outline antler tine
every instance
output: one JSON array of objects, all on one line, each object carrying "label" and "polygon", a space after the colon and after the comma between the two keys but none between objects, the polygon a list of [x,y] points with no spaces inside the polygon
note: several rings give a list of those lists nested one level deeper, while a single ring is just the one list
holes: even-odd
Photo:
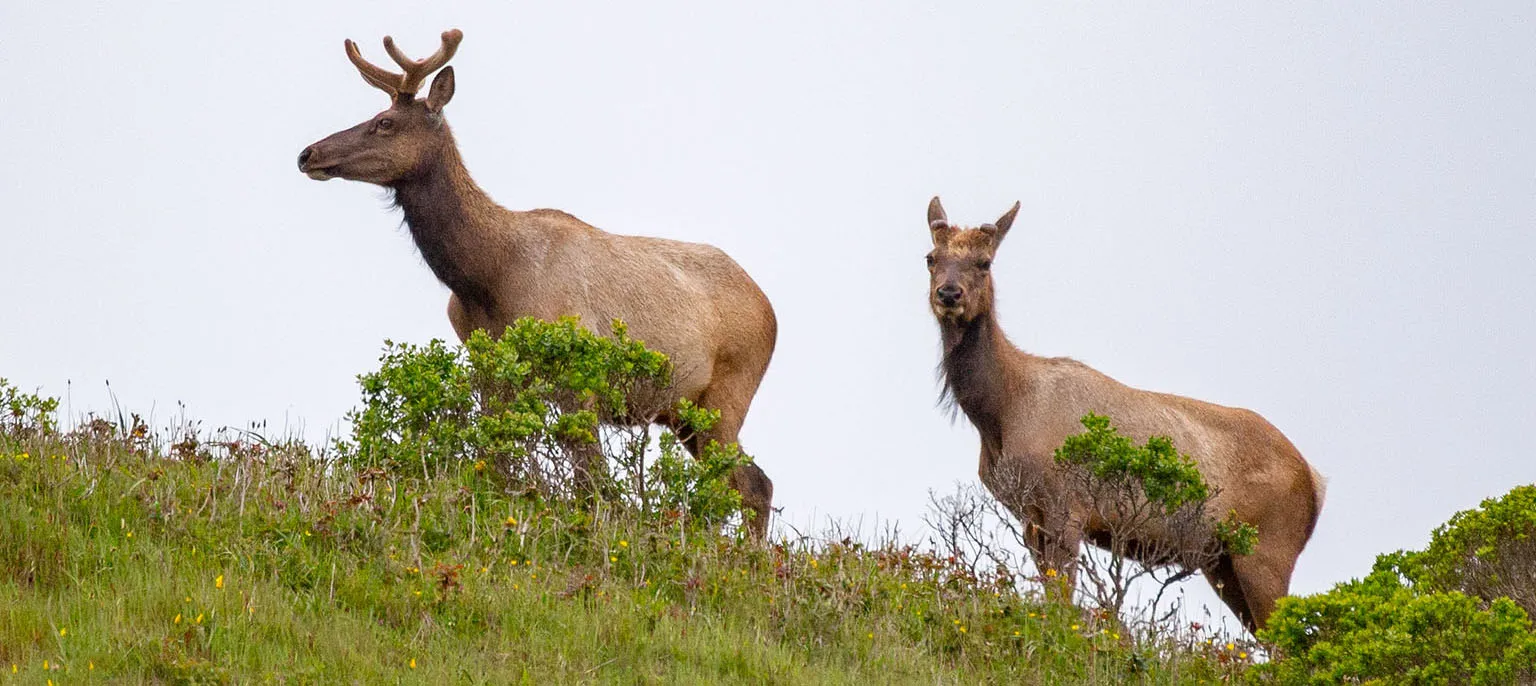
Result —
[{"label": "antler tine", "polygon": [[430,57],[420,60],[411,60],[397,47],[390,35],[384,38],[384,46],[389,55],[406,72],[400,83],[399,92],[414,94],[429,75],[441,68],[453,57],[463,37],[463,32],[455,28],[441,33],[441,47]]},{"label": "antler tine", "polygon": [[400,93],[405,77],[381,68],[368,62],[362,57],[356,44],[348,38],[344,43],[347,56],[368,83],[384,91],[393,97]]}]

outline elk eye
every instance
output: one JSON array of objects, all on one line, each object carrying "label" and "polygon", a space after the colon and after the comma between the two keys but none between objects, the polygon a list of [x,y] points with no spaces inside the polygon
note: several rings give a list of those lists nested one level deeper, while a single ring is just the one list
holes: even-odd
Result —
[{"label": "elk eye", "polygon": [[393,120],[389,118],[379,119],[377,126],[378,130],[387,131],[391,129],[393,125]]},{"label": "elk eye", "polygon": [[989,270],[992,263],[991,260],[984,260],[978,261],[977,266],[980,270],[985,271]]},{"label": "elk eye", "polygon": [[925,256],[925,261],[928,267],[931,268],[934,266],[936,261],[934,256],[930,254],[930,255]]}]

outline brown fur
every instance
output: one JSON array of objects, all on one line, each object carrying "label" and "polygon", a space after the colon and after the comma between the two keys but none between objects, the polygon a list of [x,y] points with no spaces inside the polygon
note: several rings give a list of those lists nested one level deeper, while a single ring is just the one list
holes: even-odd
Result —
[{"label": "brown fur", "polygon": [[929,257],[930,305],[940,325],[944,352],[942,367],[946,393],[978,429],[981,438],[980,479],[1035,532],[1062,532],[1053,537],[1039,535],[1030,544],[1043,568],[1071,570],[1081,540],[1104,542],[1104,523],[1089,521],[1086,505],[1067,498],[1064,508],[1025,505],[1005,491],[1027,481],[1002,475],[1024,475],[1057,493],[1066,492],[1054,463],[1054,450],[1070,435],[1082,432],[1079,419],[1089,411],[1110,417],[1120,431],[1140,442],[1156,434],[1170,437],[1179,450],[1195,459],[1208,482],[1219,489],[1210,510],[1220,516],[1230,511],[1259,530],[1259,544],[1250,556],[1226,556],[1212,569],[1203,570],[1223,600],[1251,630],[1264,625],[1277,599],[1286,595],[1294,564],[1314,529],[1323,502],[1324,482],[1280,431],[1252,411],[1131,388],[1079,362],[1065,358],[1043,358],[1023,352],[1009,342],[996,321],[990,264],[1018,209],[1017,204],[997,222],[972,230],[950,226],[937,196],[928,209],[934,248]]},{"label": "brown fur", "polygon": [[[371,182],[391,189],[425,262],[452,292],[447,313],[461,340],[480,328],[497,334],[519,317],[530,316],[548,320],[576,314],[586,326],[606,328],[613,319],[623,319],[633,337],[670,356],[674,366],[674,392],[721,413],[720,423],[706,436],[688,436],[687,444],[696,454],[706,440],[734,443],[776,345],[776,317],[767,298],[744,270],[722,251],[709,245],[607,233],[558,210],[509,211],[492,201],[471,179],[440,109],[452,98],[454,82],[451,66],[438,73],[424,102],[403,91],[425,75],[408,71],[404,77],[375,68],[362,70],[365,80],[392,95],[394,105],[369,120],[309,146],[300,157],[300,169],[316,179],[341,178]],[[766,535],[773,485],[760,468],[750,464],[732,474],[731,481],[755,515],[750,528],[757,538]],[[445,49],[457,46],[456,31],[443,34]]]}]

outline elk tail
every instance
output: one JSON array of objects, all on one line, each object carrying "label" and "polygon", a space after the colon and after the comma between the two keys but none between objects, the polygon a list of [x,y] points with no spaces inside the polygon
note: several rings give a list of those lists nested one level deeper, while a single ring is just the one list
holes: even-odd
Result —
[{"label": "elk tail", "polygon": [[1312,515],[1307,530],[1307,540],[1310,540],[1324,505],[1327,489],[1327,479],[1308,463],[1308,470],[1313,489],[1314,498]]}]

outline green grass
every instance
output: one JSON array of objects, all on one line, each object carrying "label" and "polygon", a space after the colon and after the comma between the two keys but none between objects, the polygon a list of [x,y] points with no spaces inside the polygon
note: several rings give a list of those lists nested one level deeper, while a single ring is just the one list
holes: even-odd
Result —
[{"label": "green grass", "polygon": [[631,521],[603,509],[562,511],[504,492],[493,470],[471,464],[442,479],[421,480],[329,463],[302,445],[254,440],[157,442],[144,430],[97,421],[66,435],[0,430],[0,683],[78,683],[96,680],[168,682],[651,683],[1209,683],[1239,679],[1247,660],[1194,637],[1137,632],[1068,605],[1046,603],[1034,592],[967,576],[947,559],[906,546],[806,541],[765,546]]}]

